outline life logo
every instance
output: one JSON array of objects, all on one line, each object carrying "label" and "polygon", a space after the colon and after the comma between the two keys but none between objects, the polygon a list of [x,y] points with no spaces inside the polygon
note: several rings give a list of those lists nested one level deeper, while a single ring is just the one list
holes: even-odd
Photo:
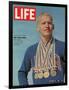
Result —
[{"label": "life logo", "polygon": [[26,7],[19,6],[15,6],[14,9],[14,20],[22,20],[31,21],[35,21],[36,19],[36,8]]}]

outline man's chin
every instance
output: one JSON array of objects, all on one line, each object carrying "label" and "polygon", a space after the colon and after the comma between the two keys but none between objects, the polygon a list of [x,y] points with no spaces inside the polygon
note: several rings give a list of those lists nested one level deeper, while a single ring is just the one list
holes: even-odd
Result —
[{"label": "man's chin", "polygon": [[44,33],[44,36],[50,36],[52,34],[50,33]]}]

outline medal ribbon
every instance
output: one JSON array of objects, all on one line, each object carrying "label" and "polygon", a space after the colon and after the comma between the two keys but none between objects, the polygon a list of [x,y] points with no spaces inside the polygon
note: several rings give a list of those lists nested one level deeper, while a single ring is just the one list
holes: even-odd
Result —
[{"label": "medal ribbon", "polygon": [[44,69],[44,68],[47,69],[51,69],[51,68],[56,66],[55,55],[55,43],[53,39],[50,39],[52,40],[48,43],[46,47],[45,48],[41,41],[40,43],[39,43],[36,54],[35,67],[39,69],[39,68]]}]

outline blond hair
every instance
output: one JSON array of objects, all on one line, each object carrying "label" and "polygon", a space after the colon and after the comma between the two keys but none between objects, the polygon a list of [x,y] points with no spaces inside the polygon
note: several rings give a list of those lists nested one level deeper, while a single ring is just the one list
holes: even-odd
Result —
[{"label": "blond hair", "polygon": [[46,16],[50,17],[52,22],[53,22],[53,19],[51,15],[45,12],[46,13],[41,13],[36,19],[37,26],[38,26],[40,21],[41,17]]}]

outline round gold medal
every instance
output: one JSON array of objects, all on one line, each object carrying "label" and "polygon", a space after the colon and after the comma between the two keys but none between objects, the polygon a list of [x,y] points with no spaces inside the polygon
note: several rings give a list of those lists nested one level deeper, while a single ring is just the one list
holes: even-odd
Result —
[{"label": "round gold medal", "polygon": [[35,73],[34,78],[37,79],[38,79],[38,73]]},{"label": "round gold medal", "polygon": [[55,70],[51,70],[50,74],[51,74],[52,77],[56,76],[56,71]]},{"label": "round gold medal", "polygon": [[43,78],[43,72],[39,72],[38,75],[39,80],[40,79]]},{"label": "round gold medal", "polygon": [[45,71],[47,72],[44,72],[44,78],[48,78],[49,76],[49,71]]}]

